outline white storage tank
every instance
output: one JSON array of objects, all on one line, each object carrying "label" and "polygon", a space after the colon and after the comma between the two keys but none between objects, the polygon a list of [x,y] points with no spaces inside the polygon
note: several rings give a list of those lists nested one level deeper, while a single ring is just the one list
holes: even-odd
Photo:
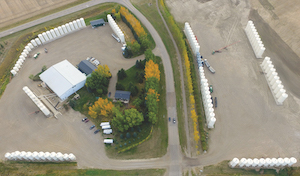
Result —
[{"label": "white storage tank", "polygon": [[66,25],[62,25],[62,28],[64,32],[64,34],[68,34],[69,32],[67,29]]},{"label": "white storage tank", "polygon": [[35,161],[39,161],[39,159],[38,152],[34,151],[32,154],[32,156]]},{"label": "white storage tank", "polygon": [[21,66],[23,65],[21,60],[19,60],[15,63],[18,64]]},{"label": "white storage tank", "polygon": [[26,154],[28,154],[24,151],[20,152],[20,157],[22,160],[26,160]]},{"label": "white storage tank", "polygon": [[46,42],[49,41],[49,37],[47,36],[46,32],[43,32],[42,34]]},{"label": "white storage tank", "polygon": [[31,152],[27,152],[26,155],[26,160],[28,161],[32,161],[33,160],[32,153]]},{"label": "white storage tank", "polygon": [[12,70],[10,71],[13,76],[14,76],[18,73],[14,70]]},{"label": "white storage tank", "polygon": [[63,154],[60,152],[59,151],[56,155],[56,158],[60,161],[64,161]]},{"label": "white storage tank", "polygon": [[24,52],[22,52],[21,54],[25,59],[27,56],[28,55]]},{"label": "white storage tank", "polygon": [[17,72],[20,70],[15,66],[14,68],[13,66],[13,70],[15,70]]},{"label": "white storage tank", "polygon": [[86,26],[85,22],[83,18],[80,18],[80,21],[83,27],[87,27]]},{"label": "white storage tank", "polygon": [[68,154],[64,154],[63,157],[64,161],[70,161],[69,155]]},{"label": "white storage tank", "polygon": [[83,27],[80,21],[80,19],[77,19],[76,21],[79,28],[82,28]]},{"label": "white storage tank", "polygon": [[50,153],[49,152],[45,152],[44,155],[46,161],[51,161]]},{"label": "white storage tank", "polygon": [[233,159],[230,163],[230,167],[232,167],[232,168],[236,166],[238,163],[239,165],[239,159],[237,158],[233,158]]},{"label": "white storage tank", "polygon": [[11,154],[10,153],[6,153],[5,156],[6,161],[7,160],[11,160]]},{"label": "white storage tank", "polygon": [[[32,43],[28,43],[29,48],[31,49],[35,48],[34,47]],[[34,40],[33,39],[33,41],[34,41]]]},{"label": "white storage tank", "polygon": [[253,162],[253,160],[249,158],[248,160],[247,158],[247,161],[245,165],[247,167],[248,167],[252,166]]},{"label": "white storage tank", "polygon": [[279,158],[277,159],[278,163],[277,166],[284,166],[285,165],[284,160],[283,158]]},{"label": "white storage tank", "polygon": [[255,159],[254,157],[252,167],[257,167],[259,165],[259,161],[256,157]]},{"label": "white storage tank", "polygon": [[55,152],[51,152],[50,155],[50,161],[55,161],[56,159],[56,153]]},{"label": "white storage tank", "polygon": [[50,31],[52,36],[54,37],[52,38],[56,38],[57,37],[55,32],[52,28]]},{"label": "white storage tank", "polygon": [[70,153],[69,155],[70,161],[76,161],[76,158],[74,154]]},{"label": "white storage tank", "polygon": [[57,38],[58,37],[61,35],[58,29],[59,28],[54,28],[54,30],[56,34]]},{"label": "white storage tank", "polygon": [[64,35],[64,31],[62,27],[60,25],[58,28],[60,34],[63,35]]},{"label": "white storage tank", "polygon": [[76,30],[75,29],[75,28],[72,22],[70,22],[68,23],[72,31]]},{"label": "white storage tank", "polygon": [[50,41],[51,39],[52,41],[53,37],[50,32],[51,31],[47,31],[46,33]]},{"label": "white storage tank", "polygon": [[277,165],[277,159],[276,158],[272,158],[271,161],[270,167],[271,165],[272,167]]},{"label": "white storage tank", "polygon": [[65,24],[66,28],[67,28],[68,32],[72,32],[72,31],[69,24],[67,24],[69,23]]},{"label": "white storage tank", "polygon": [[77,30],[79,28],[77,23],[75,19],[72,23],[73,23],[75,30]]},{"label": "white storage tank", "polygon": [[25,48],[22,53],[25,53],[27,56],[29,53],[29,51]]},{"label": "white storage tank", "polygon": [[[38,37],[42,43],[45,43],[46,41],[43,35],[42,34],[38,34]],[[38,43],[37,39],[36,42]],[[45,33],[45,35],[46,35],[46,34]]]},{"label": "white storage tank", "polygon": [[290,158],[290,162],[289,166],[291,166],[296,163],[297,163],[297,159],[293,157]]},{"label": "white storage tank", "polygon": [[21,67],[19,64],[15,64],[15,68],[16,66],[19,70]]},{"label": "white storage tank", "polygon": [[247,162],[247,159],[243,158],[239,161],[239,166],[242,167],[244,167]]},{"label": "white storage tank", "polygon": [[272,161],[270,158],[266,158],[265,161],[264,167],[269,167],[271,165]]},{"label": "white storage tank", "polygon": [[[39,38],[35,38],[36,43],[39,45],[41,45],[42,44],[40,39]],[[38,34],[42,36],[41,37],[43,36],[40,34]]]},{"label": "white storage tank", "polygon": [[284,158],[284,166],[288,166],[290,163],[290,159],[288,158]]},{"label": "white storage tank", "polygon": [[265,164],[265,159],[264,158],[260,158],[259,161],[258,167],[263,167]]},{"label": "white storage tank", "polygon": [[35,47],[37,47],[38,46],[35,40],[33,40],[35,39],[31,40],[31,44]]}]

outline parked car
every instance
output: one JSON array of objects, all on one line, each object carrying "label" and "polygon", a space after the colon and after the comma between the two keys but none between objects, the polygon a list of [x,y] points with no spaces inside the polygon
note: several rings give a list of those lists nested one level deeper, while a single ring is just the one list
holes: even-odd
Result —
[{"label": "parked car", "polygon": [[213,93],[213,86],[211,85],[209,85],[209,89],[210,93]]},{"label": "parked car", "polygon": [[214,101],[215,105],[215,109],[217,106],[217,97],[215,97],[215,103]]},{"label": "parked car", "polygon": [[85,123],[89,122],[89,120],[88,118],[85,122]]},{"label": "parked car", "polygon": [[88,119],[86,117],[82,119],[82,122],[86,121]]},{"label": "parked car", "polygon": [[94,134],[98,133],[100,130],[101,129],[96,129],[98,130],[94,131]]},{"label": "parked car", "polygon": [[44,49],[45,53],[48,53],[48,50],[46,48]]},{"label": "parked car", "polygon": [[211,97],[212,102],[212,106],[213,104],[214,106],[213,97]]},{"label": "parked car", "polygon": [[171,121],[171,118],[169,116],[169,121]]},{"label": "parked car", "polygon": [[173,118],[173,122],[175,125],[176,121],[175,118]]},{"label": "parked car", "polygon": [[91,131],[95,126],[96,125],[92,125],[90,128]]}]

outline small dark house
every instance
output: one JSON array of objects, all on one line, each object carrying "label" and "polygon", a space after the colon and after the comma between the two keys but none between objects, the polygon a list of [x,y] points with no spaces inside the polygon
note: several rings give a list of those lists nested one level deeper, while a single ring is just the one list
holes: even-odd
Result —
[{"label": "small dark house", "polygon": [[105,26],[105,22],[104,19],[100,19],[96,20],[90,21],[91,26],[94,28],[101,26]]},{"label": "small dark house", "polygon": [[87,75],[91,74],[96,68],[97,70],[97,67],[87,60],[84,60],[79,63],[78,68],[79,70]]},{"label": "small dark house", "polygon": [[131,92],[127,91],[118,91],[118,89],[115,93],[115,95],[114,100],[123,102],[124,103],[129,103]]}]

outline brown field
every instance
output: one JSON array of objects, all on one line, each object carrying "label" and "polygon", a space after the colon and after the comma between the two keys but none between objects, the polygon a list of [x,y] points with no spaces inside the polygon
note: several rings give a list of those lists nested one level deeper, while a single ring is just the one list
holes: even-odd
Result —
[{"label": "brown field", "polygon": [[24,1],[16,0],[0,0],[0,28],[7,26],[20,21],[23,20],[30,18],[37,15],[57,8],[71,3],[76,1],[78,0],[62,0],[64,1],[58,0],[28,0]]}]

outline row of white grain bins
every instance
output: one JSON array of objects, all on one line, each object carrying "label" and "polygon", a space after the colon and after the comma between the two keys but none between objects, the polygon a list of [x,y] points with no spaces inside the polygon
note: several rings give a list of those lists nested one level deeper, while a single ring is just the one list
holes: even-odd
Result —
[{"label": "row of white grain bins", "polygon": [[297,159],[293,157],[289,158],[262,158],[258,159],[256,158],[252,159],[248,158],[250,159],[243,158],[239,160],[238,158],[235,158],[229,162],[229,166],[233,168],[239,168],[243,167],[250,168],[265,168],[284,167],[289,167],[296,163],[297,163]]},{"label": "row of white grain bins", "polygon": [[76,159],[75,155],[71,153],[69,154],[63,154],[60,152],[37,152],[29,152],[21,151],[23,152],[16,151],[14,152],[5,154],[5,159],[11,161],[19,161],[38,162],[75,162],[76,160]]},{"label": "row of white grain bins", "polygon": [[278,105],[282,105],[285,100],[288,96],[284,87],[281,82],[277,72],[269,57],[265,57],[264,61],[262,62],[261,67],[264,73],[270,89],[274,97],[277,104]]},{"label": "row of white grain bins", "polygon": [[82,28],[87,27],[83,18],[81,18],[68,23],[66,23],[66,24],[50,30],[42,33],[43,34],[38,34],[38,37],[34,39],[30,40],[32,41],[26,45],[25,48],[19,57],[19,58],[15,65],[11,71],[14,77],[18,72],[26,59],[30,51],[32,51],[34,48],[52,41],[66,35],[70,33],[78,30]]},{"label": "row of white grain bins", "polygon": [[107,17],[108,22],[110,26],[116,35],[118,36],[122,43],[125,43],[125,38],[123,33],[118,26],[110,14],[108,14]]},{"label": "row of white grain bins", "polygon": [[210,128],[214,128],[214,125],[216,121],[214,110],[210,93],[209,88],[208,81],[205,76],[202,62],[199,50],[200,50],[200,46],[188,22],[186,22],[184,28],[184,32],[192,49],[193,53],[197,58],[198,67],[199,71],[201,87],[202,98],[205,110],[206,120],[209,129]]},{"label": "row of white grain bins", "polygon": [[256,58],[262,58],[262,56],[266,48],[265,48],[263,43],[262,42],[260,37],[253,23],[253,21],[248,21],[247,25],[245,29],[246,34],[251,45],[255,54]]},{"label": "row of white grain bins", "polygon": [[46,117],[50,117],[51,116],[51,112],[48,109],[36,96],[26,85],[25,87],[24,85],[23,90],[31,99],[36,105],[37,106],[39,107],[40,111],[44,112],[43,113]]},{"label": "row of white grain bins", "polygon": [[185,22],[184,31],[185,34],[192,49],[193,54],[196,55],[197,53],[198,51],[199,53],[200,47],[200,46],[190,26],[188,22]]}]

